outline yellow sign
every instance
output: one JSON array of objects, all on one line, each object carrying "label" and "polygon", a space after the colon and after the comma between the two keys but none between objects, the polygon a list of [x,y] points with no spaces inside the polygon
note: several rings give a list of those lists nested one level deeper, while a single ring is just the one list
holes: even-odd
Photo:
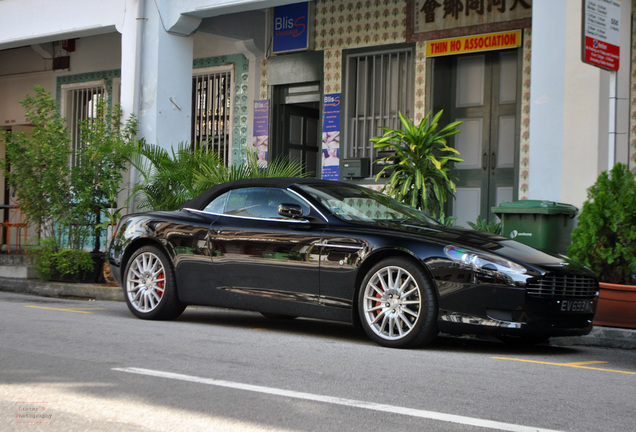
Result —
[{"label": "yellow sign", "polygon": [[514,30],[502,32],[468,36],[437,40],[427,41],[426,46],[427,57],[450,55],[474,52],[515,48],[521,46],[521,30]]}]

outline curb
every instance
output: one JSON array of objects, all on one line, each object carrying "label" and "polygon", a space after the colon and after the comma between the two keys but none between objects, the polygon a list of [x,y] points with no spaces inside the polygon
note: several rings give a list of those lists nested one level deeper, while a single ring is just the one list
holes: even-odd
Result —
[{"label": "curb", "polygon": [[[123,290],[118,286],[103,284],[94,284],[51,282],[44,282],[34,279],[24,279],[0,277],[0,291],[32,294],[47,297],[88,299],[114,301],[125,301]],[[596,326],[589,335],[573,337],[555,337],[550,339],[549,346],[590,346],[631,350],[636,350],[636,329],[627,329]]]},{"label": "curb", "polygon": [[595,326],[590,334],[585,336],[571,337],[559,337],[551,338],[550,345],[555,346],[571,346],[576,345],[601,347],[610,348],[616,348],[630,350],[636,350],[636,330],[610,327]]},{"label": "curb", "polygon": [[5,291],[17,293],[24,293],[37,295],[46,297],[63,298],[73,298],[116,301],[124,301],[124,294],[122,289],[118,286],[113,286],[105,284],[68,283],[58,282],[45,282],[38,280],[30,279],[0,278],[0,291]]}]

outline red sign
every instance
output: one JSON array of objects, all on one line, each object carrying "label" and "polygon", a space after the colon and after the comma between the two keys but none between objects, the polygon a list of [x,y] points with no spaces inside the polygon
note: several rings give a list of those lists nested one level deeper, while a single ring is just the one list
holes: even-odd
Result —
[{"label": "red sign", "polygon": [[585,62],[595,65],[602,68],[616,71],[619,69],[620,57],[620,47],[612,44],[601,42],[600,40],[585,36]]},{"label": "red sign", "polygon": [[620,57],[620,18],[621,0],[583,0],[583,12],[584,16],[583,25],[583,61],[585,62],[605,69],[617,71],[619,69]]}]

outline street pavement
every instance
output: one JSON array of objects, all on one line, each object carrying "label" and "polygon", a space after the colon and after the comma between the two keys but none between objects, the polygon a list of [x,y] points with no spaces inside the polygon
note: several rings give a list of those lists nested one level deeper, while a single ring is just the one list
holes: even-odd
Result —
[{"label": "street pavement", "polygon": [[[0,291],[22,293],[55,298],[75,298],[93,300],[124,301],[124,294],[122,289],[118,286],[103,284],[94,284],[47,282],[32,279],[2,278],[0,280]],[[551,338],[550,345],[559,346],[567,346],[580,345],[635,350],[636,346],[636,330],[596,326],[589,335],[578,337],[559,337]]]}]

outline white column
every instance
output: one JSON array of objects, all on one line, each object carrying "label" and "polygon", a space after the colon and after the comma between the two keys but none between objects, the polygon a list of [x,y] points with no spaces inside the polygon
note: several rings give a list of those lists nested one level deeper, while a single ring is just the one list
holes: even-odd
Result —
[{"label": "white column", "polygon": [[563,150],[564,86],[565,74],[566,6],[564,1],[542,0],[535,0],[533,4],[532,25],[531,89],[530,100],[529,188],[528,193],[529,199],[561,201],[561,193]]},{"label": "white column", "polygon": [[155,1],[147,1],[145,7],[145,22],[142,27],[139,81],[139,110],[140,134],[148,142],[168,149],[180,142],[191,141],[191,111],[193,48],[194,40],[192,35],[183,35],[167,32]]}]

